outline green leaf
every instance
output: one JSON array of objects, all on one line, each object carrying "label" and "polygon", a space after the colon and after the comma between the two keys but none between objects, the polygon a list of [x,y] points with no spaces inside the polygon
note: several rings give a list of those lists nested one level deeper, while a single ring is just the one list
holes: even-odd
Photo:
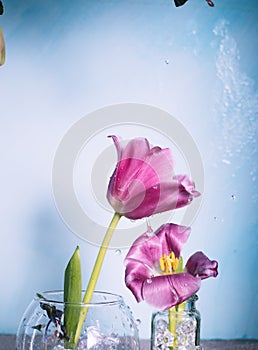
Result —
[{"label": "green leaf", "polygon": [[69,262],[67,266],[65,271],[64,288],[64,300],[65,304],[64,315],[64,324],[66,331],[66,333],[69,338],[70,339],[65,341],[65,349],[74,349],[76,346],[75,336],[78,323],[80,316],[80,307],[71,303],[81,303],[82,299],[82,284],[81,269],[80,254],[79,247],[77,246],[74,253]]}]

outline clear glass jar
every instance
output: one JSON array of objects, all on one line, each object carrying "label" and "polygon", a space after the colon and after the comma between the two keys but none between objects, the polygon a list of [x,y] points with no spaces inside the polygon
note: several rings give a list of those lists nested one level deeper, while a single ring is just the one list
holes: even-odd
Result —
[{"label": "clear glass jar", "polygon": [[157,312],[153,314],[151,326],[151,350],[163,350],[167,349],[170,350],[174,349],[183,350],[201,350],[200,341],[200,325],[201,319],[199,311],[196,308],[195,303],[198,299],[197,295],[194,295],[179,306],[174,307],[164,312]]},{"label": "clear glass jar", "polygon": [[[84,322],[78,345],[76,350],[139,350],[139,339],[137,327],[130,309],[124,302],[122,297],[111,293],[103,292],[94,292],[92,302],[88,304],[80,303],[70,303],[69,307],[77,311],[86,307],[88,309],[86,318]],[[37,296],[31,302],[24,314],[21,321],[17,332],[16,345],[16,350],[60,350],[64,349],[65,338],[67,337],[64,325],[64,308],[68,305],[63,302],[63,291],[49,291],[41,294],[44,298]]]}]

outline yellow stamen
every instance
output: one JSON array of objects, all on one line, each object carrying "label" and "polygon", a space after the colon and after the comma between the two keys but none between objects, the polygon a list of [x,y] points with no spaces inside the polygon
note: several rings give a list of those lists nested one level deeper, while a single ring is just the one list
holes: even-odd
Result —
[{"label": "yellow stamen", "polygon": [[165,270],[165,266],[164,257],[162,256],[159,260],[160,267],[161,271],[164,271]]},{"label": "yellow stamen", "polygon": [[163,254],[161,258],[159,260],[160,268],[164,273],[165,274],[169,274],[173,273],[177,270],[179,262],[179,259],[175,257],[174,251],[173,253],[172,251],[169,255]]}]

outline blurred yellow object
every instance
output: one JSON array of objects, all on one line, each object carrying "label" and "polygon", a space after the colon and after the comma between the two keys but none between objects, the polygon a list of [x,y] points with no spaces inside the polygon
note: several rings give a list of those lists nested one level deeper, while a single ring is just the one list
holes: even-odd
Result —
[{"label": "blurred yellow object", "polygon": [[0,66],[4,64],[5,60],[5,44],[3,34],[1,27],[0,28]]}]

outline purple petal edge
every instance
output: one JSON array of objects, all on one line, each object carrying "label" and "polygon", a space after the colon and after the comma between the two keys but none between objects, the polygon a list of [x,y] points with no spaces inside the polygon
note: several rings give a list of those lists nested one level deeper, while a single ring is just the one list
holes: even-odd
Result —
[{"label": "purple petal edge", "polygon": [[199,251],[199,252],[194,253],[189,259],[186,264],[186,269],[191,275],[201,277],[199,278],[204,279],[210,277],[216,277],[218,274],[218,262],[215,260],[210,260],[203,252]]}]

